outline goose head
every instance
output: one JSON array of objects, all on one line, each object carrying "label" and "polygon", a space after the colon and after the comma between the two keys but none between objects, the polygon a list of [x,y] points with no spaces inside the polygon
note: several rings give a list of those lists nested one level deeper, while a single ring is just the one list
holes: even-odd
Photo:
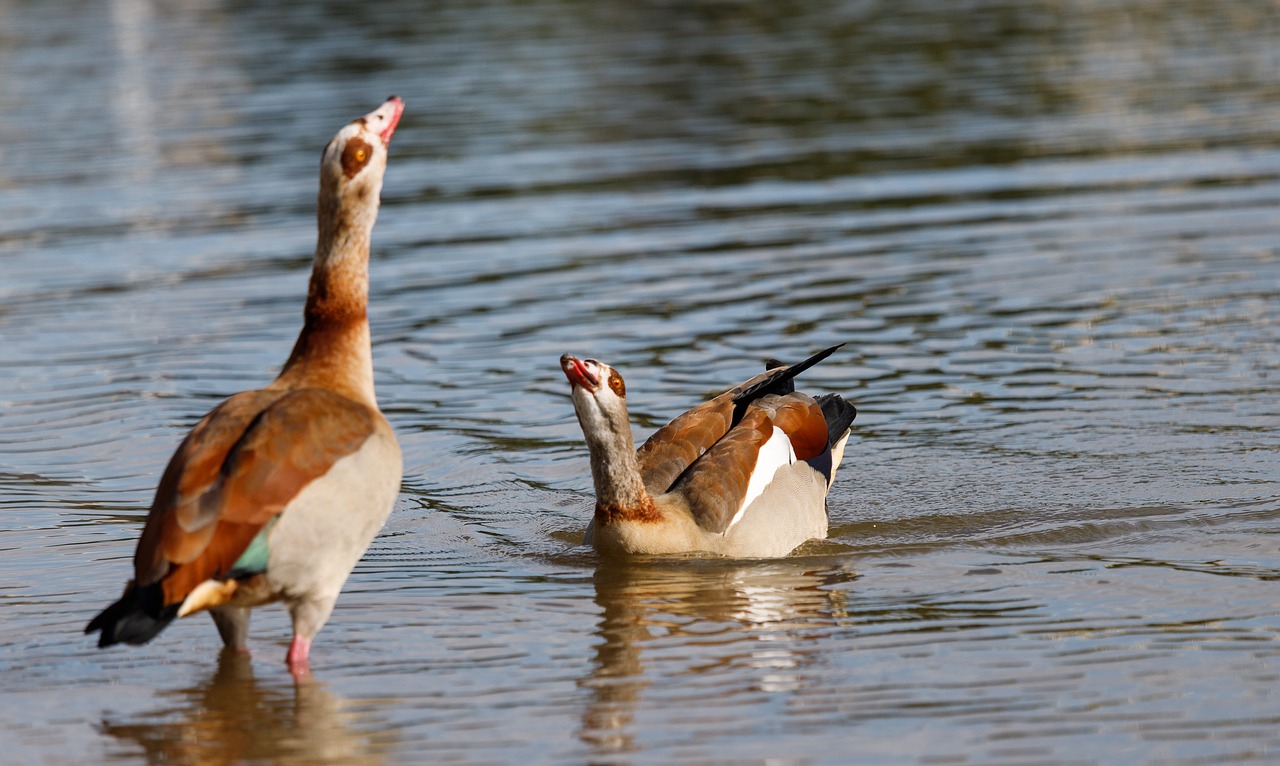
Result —
[{"label": "goose head", "polygon": [[372,112],[344,126],[326,146],[321,161],[320,207],[322,227],[329,222],[339,227],[361,223],[376,214],[386,166],[389,143],[404,110],[404,102],[394,95]]},{"label": "goose head", "polygon": [[614,369],[605,363],[592,359],[581,360],[571,354],[564,354],[560,360],[561,367],[571,386],[571,396],[578,419],[589,442],[620,436],[630,437],[630,428],[626,402],[626,387],[622,376]]}]

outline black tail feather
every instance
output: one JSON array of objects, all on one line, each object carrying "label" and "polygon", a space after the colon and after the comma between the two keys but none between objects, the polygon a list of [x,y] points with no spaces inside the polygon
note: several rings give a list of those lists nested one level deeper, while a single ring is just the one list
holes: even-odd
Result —
[{"label": "black tail feather", "polygon": [[157,583],[140,588],[130,583],[122,598],[109,606],[88,623],[85,629],[86,634],[101,631],[98,642],[99,648],[121,643],[137,645],[146,643],[163,630],[176,616],[179,605],[164,606],[161,585]]},{"label": "black tail feather", "polygon": [[[789,377],[784,380],[779,381],[778,384],[770,387],[769,393],[780,395],[785,395],[794,392],[795,388],[794,383],[794,377]],[[782,367],[787,367],[786,363],[771,357],[765,359],[766,372]]]},{"label": "black tail feather", "polygon": [[850,427],[857,414],[856,408],[836,393],[819,395],[815,400],[822,410],[828,426],[828,444],[834,446]]},{"label": "black tail feather", "polygon": [[[790,366],[777,374],[744,389],[734,397],[735,404],[748,403],[766,394],[777,394],[782,395],[794,391],[793,379],[797,376],[825,359],[845,344],[841,343],[818,352],[802,362]],[[776,369],[782,365],[775,359],[770,359],[766,361],[767,369]]]},{"label": "black tail feather", "polygon": [[[845,344],[841,343],[823,350],[802,361],[745,388],[736,395],[733,400],[735,405],[732,420],[733,424],[737,424],[745,414],[750,404],[761,397],[772,394],[785,395],[794,392],[794,378],[825,359]],[[786,366],[777,359],[770,358],[765,360],[767,372]]]}]

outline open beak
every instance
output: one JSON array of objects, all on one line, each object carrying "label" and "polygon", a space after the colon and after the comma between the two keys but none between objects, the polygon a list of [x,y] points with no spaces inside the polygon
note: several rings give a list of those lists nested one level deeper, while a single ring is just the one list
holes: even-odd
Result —
[{"label": "open beak", "polygon": [[565,354],[560,358],[561,367],[572,386],[579,386],[589,391],[593,392],[599,387],[600,383],[599,377],[592,373],[584,363],[571,354]]}]

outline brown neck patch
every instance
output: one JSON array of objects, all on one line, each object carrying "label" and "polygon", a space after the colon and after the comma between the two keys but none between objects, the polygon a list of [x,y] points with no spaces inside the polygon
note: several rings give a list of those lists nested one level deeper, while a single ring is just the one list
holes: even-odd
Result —
[{"label": "brown neck patch", "polygon": [[366,317],[358,316],[333,318],[313,315],[309,312],[306,320],[284,369],[288,369],[296,364],[307,362],[314,362],[325,359],[335,359],[337,364],[348,364],[351,349],[358,346],[365,337],[361,331],[367,323]]},{"label": "brown neck patch", "polygon": [[641,523],[660,523],[664,517],[657,508],[652,498],[646,492],[638,504],[626,506],[615,504],[604,504],[597,502],[595,509],[595,518],[599,524],[610,524],[622,522]]},{"label": "brown neck patch", "polygon": [[341,322],[325,322],[309,317],[295,344],[293,351],[273,386],[279,385],[287,389],[306,387],[324,388],[376,408],[373,396],[372,366],[366,319],[362,318]]}]

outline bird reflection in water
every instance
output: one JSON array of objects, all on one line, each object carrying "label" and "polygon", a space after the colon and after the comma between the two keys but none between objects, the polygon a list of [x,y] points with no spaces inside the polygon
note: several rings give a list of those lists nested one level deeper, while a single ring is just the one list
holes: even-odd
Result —
[{"label": "bird reflection in water", "polygon": [[[794,691],[803,680],[799,670],[818,655],[816,647],[808,648],[845,616],[846,592],[829,586],[857,579],[854,572],[826,562],[800,559],[745,563],[740,561],[671,559],[660,561],[612,562],[595,570],[596,604],[603,610],[596,632],[599,640],[589,675],[579,683],[590,692],[578,737],[598,755],[639,750],[634,740],[636,711],[645,705],[646,690],[658,679],[698,675],[710,668],[728,664],[750,669],[731,682],[743,688],[722,690],[779,693]],[[707,699],[708,709],[717,704],[717,699]],[[661,700],[649,700],[648,705],[661,705]]]},{"label": "bird reflection in water", "polygon": [[254,677],[249,655],[223,650],[213,677],[195,686],[159,692],[164,702],[162,708],[121,721],[103,720],[101,732],[142,749],[148,763],[216,765],[261,762],[280,764],[382,764],[390,744],[380,740],[374,727],[357,712],[346,709],[346,702],[313,678],[298,682],[260,683]]}]

